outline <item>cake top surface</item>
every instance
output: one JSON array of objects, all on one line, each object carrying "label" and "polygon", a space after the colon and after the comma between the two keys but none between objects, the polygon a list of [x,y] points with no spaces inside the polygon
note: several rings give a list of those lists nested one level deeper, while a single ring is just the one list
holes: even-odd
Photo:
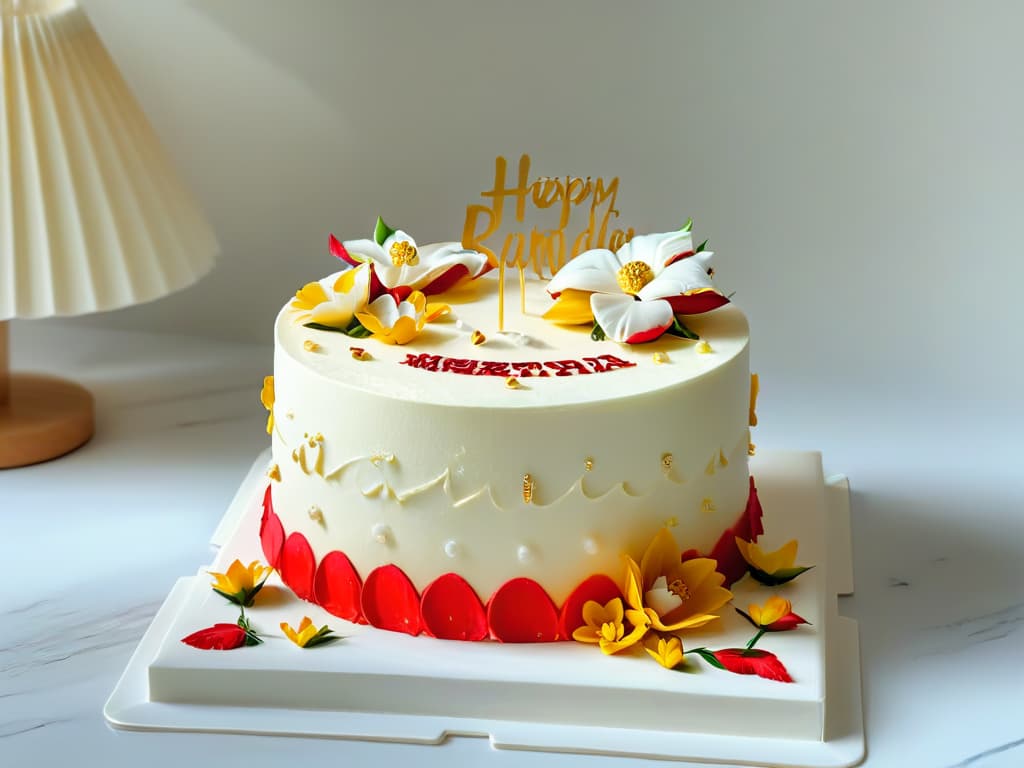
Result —
[{"label": "cake top surface", "polygon": [[[653,392],[705,376],[742,353],[748,345],[748,324],[742,312],[731,304],[686,319],[686,326],[700,337],[698,341],[666,334],[643,344],[622,344],[609,340],[595,341],[591,336],[593,325],[557,325],[541,317],[553,304],[544,281],[526,280],[522,312],[518,279],[506,280],[503,331],[498,331],[499,282],[494,272],[428,299],[450,305],[450,313],[428,324],[408,344],[383,344],[375,338],[359,338],[303,324],[301,315],[289,304],[280,312],[275,329],[278,353],[343,386],[405,401],[455,406],[508,409],[558,406],[614,400]],[[324,280],[329,283],[344,274],[339,272]]]}]

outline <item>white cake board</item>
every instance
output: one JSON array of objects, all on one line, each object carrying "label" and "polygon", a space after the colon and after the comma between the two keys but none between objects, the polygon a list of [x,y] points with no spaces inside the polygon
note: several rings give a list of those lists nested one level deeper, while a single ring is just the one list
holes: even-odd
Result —
[{"label": "white cake board", "polygon": [[[766,543],[773,547],[794,536],[801,539],[801,560],[818,566],[786,589],[795,606],[819,628],[767,635],[758,646],[778,653],[798,683],[785,684],[703,668],[695,675],[665,671],[649,660],[603,657],[595,648],[566,643],[521,646],[432,640],[347,624],[278,589],[273,608],[249,610],[260,633],[280,635],[276,622],[308,615],[337,629],[347,639],[318,649],[301,652],[281,637],[268,637],[263,646],[231,652],[196,652],[178,642],[185,634],[218,621],[233,621],[232,607],[212,595],[205,572],[178,580],[141,641],[103,711],[112,726],[126,729],[268,734],[436,744],[451,736],[487,737],[494,748],[628,756],[715,763],[833,768],[855,765],[865,757],[857,623],[838,615],[836,597],[853,589],[848,488],[845,477],[831,477],[822,485],[818,455],[766,452],[750,460],[765,509]],[[539,713],[538,698],[508,696],[510,681],[518,682],[516,669],[545,670],[545,665],[565,675],[566,696],[581,687],[583,700],[595,698],[594,692],[632,688],[668,704],[677,695],[679,712],[706,713],[705,721],[686,730],[619,727],[588,720],[588,712],[564,719],[561,711]],[[222,571],[230,560],[262,558],[256,536],[269,457],[265,452],[255,463],[214,534],[212,543],[221,550],[211,567]],[[722,616],[730,631],[684,637],[686,647],[739,645],[753,633],[726,610]],[[426,664],[438,695],[414,705],[415,696],[397,695]],[[735,586],[737,605],[764,600],[770,593],[747,579]],[[806,721],[800,738],[782,738],[789,713]],[[825,551],[805,553],[805,536],[815,530]],[[292,701],[281,680],[298,679],[306,671]],[[462,697],[462,708],[487,710],[489,717],[470,717],[455,704]],[[378,671],[371,691],[363,681],[376,664]],[[465,690],[480,698],[480,705],[466,705]],[[202,687],[205,703],[196,703],[191,691]],[[339,691],[356,691],[332,704]]]}]

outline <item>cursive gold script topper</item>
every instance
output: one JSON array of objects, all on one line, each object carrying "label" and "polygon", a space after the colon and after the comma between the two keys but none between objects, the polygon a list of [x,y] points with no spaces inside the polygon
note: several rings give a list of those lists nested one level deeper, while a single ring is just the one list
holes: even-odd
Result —
[{"label": "cursive gold script topper", "polygon": [[[567,261],[585,251],[596,248],[616,250],[633,237],[634,229],[611,228],[611,222],[620,215],[616,205],[619,177],[609,180],[567,176],[558,178],[542,177],[529,184],[530,156],[524,153],[519,159],[516,186],[509,187],[506,158],[500,156],[495,159],[495,174],[493,188],[480,194],[488,203],[467,205],[462,241],[463,247],[484,253],[499,270],[499,330],[503,330],[505,269],[512,266],[519,271],[521,312],[525,309],[525,273],[528,267],[540,278],[553,276]],[[558,205],[559,217],[555,228],[506,232],[499,255],[484,243],[502,228],[506,204],[509,200],[515,202],[515,222],[525,224],[527,201],[537,210],[546,210]],[[587,226],[573,238],[566,234],[574,208],[588,208]]]}]

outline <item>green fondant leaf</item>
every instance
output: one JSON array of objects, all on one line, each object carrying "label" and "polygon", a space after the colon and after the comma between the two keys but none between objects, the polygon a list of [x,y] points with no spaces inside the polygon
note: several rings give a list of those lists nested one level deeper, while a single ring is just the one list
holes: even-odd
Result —
[{"label": "green fondant leaf", "polygon": [[719,669],[725,669],[724,665],[713,655],[713,653],[705,648],[691,649],[688,653],[695,653],[701,657],[705,661],[711,665]]},{"label": "green fondant leaf", "polygon": [[700,339],[700,336],[688,328],[679,318],[679,316],[675,316],[672,325],[666,332],[675,336],[695,341]]},{"label": "green fondant leaf", "polygon": [[602,341],[606,339],[606,335],[604,331],[599,324],[595,322],[591,335],[592,340],[597,341]]},{"label": "green fondant leaf", "polygon": [[379,215],[375,227],[374,236],[375,242],[379,245],[383,245],[384,241],[393,234],[396,230],[387,225]]},{"label": "green fondant leaf", "polygon": [[340,333],[346,333],[345,329],[325,325],[313,322],[304,324],[304,327],[317,330]]},{"label": "green fondant leaf", "polygon": [[770,574],[755,568],[750,568],[750,575],[757,581],[763,585],[768,586],[778,586],[789,582],[814,567],[808,566],[806,567],[796,567],[780,570]]},{"label": "green fondant leaf", "polygon": [[214,592],[228,600],[230,602],[242,607],[245,593],[241,591],[235,594],[227,593],[213,587]]},{"label": "green fondant leaf", "polygon": [[304,647],[309,648],[325,644],[342,639],[342,636],[335,634],[327,625],[323,625],[318,631],[306,644]]},{"label": "green fondant leaf", "polygon": [[692,218],[688,218],[686,223],[680,230],[680,232],[691,232],[693,223]]},{"label": "green fondant leaf", "polygon": [[708,241],[706,238],[695,250],[695,253],[699,253],[704,251],[707,245]]},{"label": "green fondant leaf", "polygon": [[365,327],[357,319],[345,331],[346,334],[353,338],[357,338],[359,339],[368,337],[372,335],[372,332]]}]

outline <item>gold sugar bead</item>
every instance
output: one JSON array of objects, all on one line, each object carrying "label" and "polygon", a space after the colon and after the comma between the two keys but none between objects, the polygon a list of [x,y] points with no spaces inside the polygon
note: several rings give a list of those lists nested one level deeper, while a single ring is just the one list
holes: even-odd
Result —
[{"label": "gold sugar bead", "polygon": [[361,347],[352,346],[350,349],[353,359],[360,361],[366,361],[371,359],[371,354]]},{"label": "gold sugar bead", "polygon": [[303,349],[308,352],[318,352],[321,348],[320,344],[312,340],[308,339],[303,342]]},{"label": "gold sugar bead", "polygon": [[486,340],[486,336],[482,332],[478,330],[474,330],[471,336],[471,340],[472,344],[478,346],[483,344]]},{"label": "gold sugar bead", "polygon": [[510,376],[505,379],[505,384],[506,388],[515,390],[522,388],[522,386],[517,377]]}]

